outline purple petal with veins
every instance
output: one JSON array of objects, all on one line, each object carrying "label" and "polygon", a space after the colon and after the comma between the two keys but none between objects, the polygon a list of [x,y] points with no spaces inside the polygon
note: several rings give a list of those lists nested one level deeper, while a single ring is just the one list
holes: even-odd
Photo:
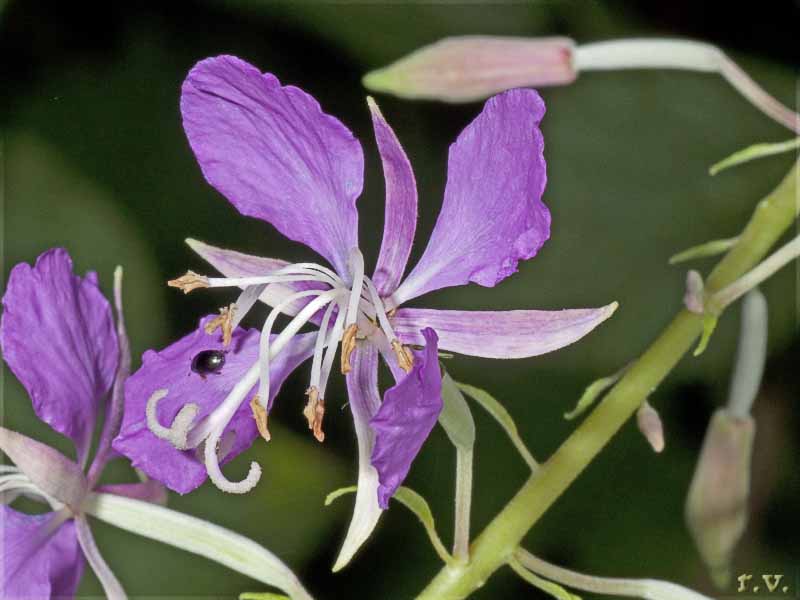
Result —
[{"label": "purple petal with veins", "polygon": [[87,452],[101,400],[111,387],[117,366],[119,350],[110,307],[97,285],[96,274],[88,274],[84,279],[72,273],[72,259],[64,249],[56,248],[43,253],[32,267],[25,263],[17,264],[11,272],[3,300],[4,311],[0,328],[0,338],[4,359],[28,392],[37,416],[57,431],[74,440],[81,459]]},{"label": "purple petal with veins", "polygon": [[416,266],[394,294],[394,300],[399,304],[434,290],[473,282],[483,286],[492,287],[516,271],[518,261],[533,257],[549,237],[551,217],[548,209],[540,200],[546,184],[546,167],[543,154],[544,144],[539,125],[545,111],[545,104],[534,90],[517,89],[500,94],[487,101],[482,112],[459,136],[450,149],[447,181],[443,205],[427,247]]},{"label": "purple petal with veins", "polygon": [[424,344],[424,338],[420,332],[421,328],[430,327],[435,329],[439,336],[439,347],[444,350],[472,356],[506,359],[529,357],[539,355],[567,346],[582,338],[613,314],[617,307],[617,303],[594,309],[568,309],[557,311],[523,310],[501,311],[464,311],[408,308],[400,308],[392,319],[393,328],[404,344]]},{"label": "purple petal with veins", "polygon": [[354,204],[363,186],[363,153],[359,143],[348,129],[337,119],[323,112],[315,99],[295,86],[282,86],[274,75],[261,72],[249,63],[232,56],[219,56],[201,61],[193,67],[183,84],[181,102],[184,129],[206,179],[243,214],[267,221],[288,238],[305,244],[326,258],[340,274],[347,273],[347,258],[351,248],[357,247],[358,215]]},{"label": "purple petal with veins", "polygon": [[390,296],[398,286],[406,267],[415,232],[417,219],[417,191],[415,177],[410,163],[401,145],[394,132],[385,120],[374,100],[368,98],[376,140],[382,161],[386,192],[384,229],[380,251],[373,278],[375,284],[381,296]]},{"label": "purple petal with veins", "polygon": [[415,352],[414,366],[408,376],[386,392],[379,410],[370,422],[375,434],[375,445],[371,460],[373,466],[377,469],[380,483],[378,497],[381,508],[387,509],[389,500],[408,474],[411,464],[435,425],[443,406],[441,372],[438,360],[437,336],[434,330],[428,328],[421,331],[425,344],[424,350]]}]

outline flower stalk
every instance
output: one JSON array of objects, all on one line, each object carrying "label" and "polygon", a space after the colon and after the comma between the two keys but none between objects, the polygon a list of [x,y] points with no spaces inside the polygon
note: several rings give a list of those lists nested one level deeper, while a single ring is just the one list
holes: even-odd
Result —
[{"label": "flower stalk", "polygon": [[[597,455],[624,424],[638,409],[642,402],[661,382],[690,348],[702,331],[702,316],[682,310],[614,387],[604,399],[558,449],[524,485],[472,544],[469,565],[443,568],[418,596],[418,600],[448,599],[453,600],[464,598],[483,585],[490,575],[512,558],[522,539],[529,530]],[[756,208],[739,241],[714,269],[707,281],[707,288],[712,294],[730,284],[754,267],[793,223],[798,213],[797,190],[800,162],[795,164],[785,178]]]}]

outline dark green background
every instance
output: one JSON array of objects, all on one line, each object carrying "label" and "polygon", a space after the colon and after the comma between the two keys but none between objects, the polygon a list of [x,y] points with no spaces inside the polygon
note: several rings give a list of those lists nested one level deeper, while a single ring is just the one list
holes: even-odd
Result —
[{"label": "dark green background", "polygon": [[[108,290],[114,265],[125,265],[127,314],[135,355],[181,336],[204,314],[229,301],[224,292],[183,296],[162,283],[187,269],[206,270],[181,241],[188,235],[234,249],[293,260],[313,258],[307,249],[282,238],[267,224],[241,216],[204,182],[183,135],[178,109],[179,85],[194,61],[220,53],[234,53],[310,92],[363,141],[367,167],[365,191],[359,202],[362,245],[369,263],[376,255],[382,223],[383,184],[360,76],[424,44],[454,34],[567,35],[582,41],[637,35],[695,36],[720,44],[757,80],[787,105],[795,100],[797,4],[791,2],[712,6],[687,0],[665,3],[538,2],[499,4],[330,4],[208,0],[195,2],[84,3],[0,2],[0,66],[5,204],[3,277],[18,261],[30,261],[52,244],[67,246],[80,269],[97,269]],[[570,87],[542,90],[549,109],[543,124],[550,179],[545,199],[553,213],[552,240],[519,273],[492,290],[474,286],[443,291],[424,299],[426,305],[459,308],[558,308],[596,306],[616,300],[622,305],[613,319],[576,346],[536,359],[502,362],[457,357],[448,363],[453,376],[489,390],[509,408],[536,457],[546,458],[576,425],[561,418],[592,379],[613,372],[637,355],[680,307],[685,269],[666,265],[670,254],[693,244],[738,233],[759,198],[777,183],[793,161],[789,155],[763,160],[711,178],[707,166],[750,143],[787,140],[791,135],[753,108],[716,76],[665,71],[586,74]],[[723,319],[705,356],[685,359],[651,399],[666,423],[667,449],[656,456],[630,423],[528,535],[527,548],[565,566],[599,574],[666,578],[713,593],[682,521],[683,502],[709,413],[725,399],[738,325],[735,310]],[[231,498],[209,485],[185,497],[172,496],[170,506],[206,517],[253,537],[287,561],[317,598],[410,598],[440,567],[413,515],[394,505],[355,562],[338,576],[329,571],[347,525],[352,497],[323,509],[324,493],[355,480],[355,441],[348,411],[330,410],[322,447],[308,436],[301,413],[308,369],[301,369],[283,388],[270,445],[259,443],[229,468],[238,475],[255,455],[266,471],[254,494]],[[764,287],[771,307],[770,356],[763,392],[758,402],[752,521],[736,557],[737,572],[796,574],[800,568],[797,456],[798,347],[795,271],[787,268]],[[97,523],[98,544],[131,596],[233,596],[261,585],[198,558]],[[482,106],[410,102],[376,97],[411,158],[419,182],[421,214],[414,257],[418,257],[435,220],[445,180],[447,147]],[[495,425],[479,411],[473,528],[478,532],[524,480],[525,469]],[[407,483],[429,499],[444,539],[451,539],[454,452],[437,430],[416,463]],[[57,437],[34,420],[28,399],[10,373],[4,380],[6,426],[52,441]],[[508,572],[499,572],[475,598],[540,597]],[[347,401],[338,377],[328,398],[333,407]],[[81,593],[100,595],[99,585],[87,569]],[[121,481],[131,475],[121,464],[108,475]]]}]

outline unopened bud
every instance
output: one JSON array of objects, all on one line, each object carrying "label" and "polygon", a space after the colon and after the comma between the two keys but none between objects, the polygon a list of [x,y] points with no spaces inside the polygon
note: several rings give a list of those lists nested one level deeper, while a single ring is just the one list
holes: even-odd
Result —
[{"label": "unopened bud", "polygon": [[689,311],[698,314],[703,314],[704,310],[704,284],[701,274],[695,270],[691,270],[687,272],[686,283],[686,289],[684,297],[684,304]]},{"label": "unopened bud", "polygon": [[639,429],[655,452],[658,453],[662,452],[665,446],[665,441],[662,422],[657,411],[645,400],[637,412],[637,424]]},{"label": "unopened bud", "polygon": [[402,97],[432,99],[454,102],[465,102],[481,99],[511,88],[569,84],[577,77],[573,65],[574,41],[561,37],[532,39],[508,37],[477,36],[448,37],[422,48],[384,68],[370,72],[363,79],[364,85],[371,90],[389,93]]},{"label": "unopened bud", "polygon": [[686,505],[686,521],[699,552],[710,572],[711,578],[718,587],[722,588],[729,584],[733,552],[746,527],[748,516],[748,501],[750,485],[750,472],[755,423],[751,417],[735,417],[723,409],[715,412],[708,428],[699,459],[689,490]]}]

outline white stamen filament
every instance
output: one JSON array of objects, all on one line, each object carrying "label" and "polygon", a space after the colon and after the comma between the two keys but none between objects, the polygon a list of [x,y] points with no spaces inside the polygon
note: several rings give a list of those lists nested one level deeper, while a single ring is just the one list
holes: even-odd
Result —
[{"label": "white stamen filament", "polygon": [[344,287],[343,282],[334,272],[327,268],[313,263],[299,263],[284,267],[268,274],[262,276],[231,278],[206,278],[210,287],[242,287],[264,283],[280,283],[298,281],[317,281],[328,284],[332,287]]},{"label": "white stamen filament", "polygon": [[[53,510],[57,510],[65,505],[43,491],[37,486],[23,473],[17,469],[17,472],[12,472],[0,477],[0,504],[9,504],[15,500],[19,495],[25,495],[36,501],[43,501],[50,505]],[[10,468],[5,470],[10,471]]]},{"label": "white stamen filament", "polygon": [[[328,306],[323,316],[315,342],[315,346],[312,363],[310,384],[309,388],[315,387],[319,390],[320,377],[322,366],[323,353],[328,332],[329,324],[333,311],[338,304],[331,302]],[[337,340],[329,339],[329,344],[334,344]]]},{"label": "white stamen filament", "polygon": [[330,284],[330,280],[322,275],[314,275],[310,274],[306,275],[300,274],[296,275],[270,276],[240,277],[242,278],[208,278],[209,288],[232,287],[245,287],[253,285],[312,281],[320,282]]},{"label": "white stamen filament", "polygon": [[364,278],[364,264],[363,257],[358,249],[353,249],[350,255],[350,266],[353,276],[353,286],[350,293],[345,327],[350,326],[357,321],[359,303],[362,293]]},{"label": "white stamen filament", "polygon": [[377,317],[380,325],[387,339],[390,343],[397,338],[392,328],[376,288],[370,278],[365,276],[364,281],[371,297],[372,303],[375,308]]},{"label": "white stamen filament", "polygon": [[244,400],[247,394],[258,381],[259,373],[259,366],[256,362],[237,383],[220,405],[215,408],[213,412],[198,422],[188,435],[187,448],[196,448],[215,431],[223,432],[235,411]]},{"label": "white stamen filament", "polygon": [[[344,292],[337,288],[328,291],[312,290],[300,292],[289,297],[274,308],[270,313],[264,325],[260,341],[259,363],[261,368],[260,373],[260,382],[258,394],[259,401],[265,409],[268,405],[269,399],[270,375],[269,368],[271,360],[275,358],[287,343],[315,314],[338,296]],[[270,349],[271,331],[275,321],[284,308],[298,299],[311,296],[318,296],[302,309],[284,329]]]},{"label": "white stamen filament", "polygon": [[338,305],[339,310],[329,338],[318,383],[319,397],[324,399],[326,391],[327,384],[334,360],[339,340],[341,339],[344,329],[345,317],[345,306],[341,301]]}]

